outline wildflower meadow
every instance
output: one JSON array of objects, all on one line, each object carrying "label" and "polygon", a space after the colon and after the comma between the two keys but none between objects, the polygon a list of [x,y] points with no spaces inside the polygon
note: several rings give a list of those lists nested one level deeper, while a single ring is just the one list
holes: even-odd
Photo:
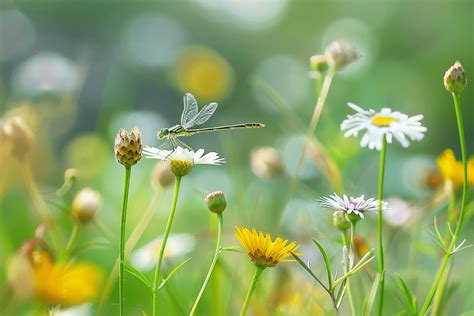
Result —
[{"label": "wildflower meadow", "polygon": [[474,315],[474,256],[473,247],[474,183],[473,30],[474,3],[470,1],[291,1],[287,0],[171,1],[25,1],[5,1],[0,10],[0,315],[465,315]]}]

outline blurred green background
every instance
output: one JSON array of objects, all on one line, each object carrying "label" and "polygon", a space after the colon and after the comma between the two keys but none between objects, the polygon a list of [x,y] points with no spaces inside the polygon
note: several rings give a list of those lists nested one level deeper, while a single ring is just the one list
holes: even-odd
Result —
[{"label": "blurred green background", "polygon": [[[436,171],[435,158],[446,148],[453,148],[459,159],[460,153],[452,99],[443,86],[443,73],[457,60],[461,60],[469,80],[474,64],[474,1],[291,1],[287,0],[219,1],[3,1],[0,5],[0,114],[7,116],[17,114],[25,117],[35,133],[37,145],[31,159],[35,176],[46,199],[60,220],[65,236],[73,225],[68,214],[70,200],[57,198],[54,193],[62,184],[66,168],[77,168],[79,173],[76,189],[89,186],[103,194],[104,204],[98,217],[118,236],[123,170],[113,157],[113,140],[119,128],[140,127],[145,145],[157,146],[156,130],[178,123],[182,109],[182,97],[185,92],[193,93],[201,105],[215,100],[220,106],[207,126],[252,121],[265,122],[266,129],[198,135],[186,140],[193,147],[217,152],[228,161],[223,167],[199,166],[184,180],[173,232],[194,234],[196,242],[191,261],[172,280],[170,288],[174,295],[161,294],[166,314],[178,314],[192,304],[210,262],[214,243],[210,229],[214,225],[203,202],[204,195],[216,189],[226,192],[229,207],[225,214],[225,245],[236,245],[233,226],[243,225],[275,233],[282,217],[283,236],[307,246],[312,236],[326,242],[337,262],[340,254],[337,233],[331,228],[331,213],[318,208],[315,198],[333,192],[318,165],[309,159],[304,162],[300,185],[289,204],[285,200],[289,180],[294,171],[316,99],[314,79],[309,76],[310,55],[322,54],[331,41],[343,39],[351,42],[362,54],[359,61],[336,74],[316,135],[340,169],[347,194],[376,196],[378,152],[359,149],[357,138],[344,139],[338,125],[351,110],[345,104],[350,101],[367,108],[391,107],[409,115],[424,114],[423,123],[428,129],[424,140],[406,150],[397,144],[389,147],[385,195],[415,202],[430,198],[435,190],[426,186],[426,176]],[[15,162],[6,155],[0,158],[0,283],[5,281],[6,260],[27,240],[32,238],[39,221]],[[257,298],[262,307],[256,314],[305,314],[330,312],[330,302],[317,288],[295,263],[267,271]],[[388,270],[404,273],[422,302],[439,264],[439,252],[427,233],[433,220],[431,215],[413,227],[397,227],[386,233],[393,240],[389,249]],[[199,313],[236,314],[251,276],[251,266],[244,254],[225,253],[218,283],[213,283],[206,293],[200,306]],[[446,315],[454,315],[472,310],[473,252],[468,250],[457,255],[452,276],[453,292]],[[150,201],[154,191],[150,177],[155,161],[143,159],[133,170],[127,232],[131,231]],[[262,179],[253,174],[250,165],[250,152],[261,146],[273,146],[282,154],[286,175],[271,179]],[[151,297],[140,283],[127,276],[127,302],[129,314],[138,315],[142,309],[149,312]],[[155,217],[138,245],[143,245],[163,232],[172,193],[167,190]],[[83,251],[79,258],[99,265],[106,277],[116,259],[116,250],[109,247]],[[462,96],[468,152],[472,154],[474,129],[473,90],[469,84]],[[273,88],[293,113],[292,117],[282,113],[261,86],[261,82]],[[360,225],[359,233],[367,240],[370,247],[375,247],[375,220],[374,216]],[[311,291],[303,291],[308,304],[298,303],[291,309],[285,299],[298,293],[300,282],[309,282]],[[387,310],[392,314],[402,309],[390,278]],[[322,273],[321,260],[313,247],[303,248],[317,273]],[[83,232],[83,241],[100,238],[101,232],[93,224]],[[106,308],[109,314],[117,311],[117,293],[113,292]],[[292,128],[290,122],[296,118],[302,121],[301,129]],[[368,288],[367,284],[356,297],[362,299]],[[18,310],[27,311],[30,305],[22,304]],[[220,304],[214,301],[219,292]]]}]

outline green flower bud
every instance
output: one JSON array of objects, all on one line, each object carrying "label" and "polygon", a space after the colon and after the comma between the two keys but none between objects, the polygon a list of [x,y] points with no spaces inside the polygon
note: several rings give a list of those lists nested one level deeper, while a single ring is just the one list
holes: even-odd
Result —
[{"label": "green flower bud", "polygon": [[454,65],[449,68],[446,72],[444,76],[444,85],[447,90],[455,94],[459,94],[463,91],[467,84],[467,79],[463,68],[460,62],[456,61]]},{"label": "green flower bud", "polygon": [[221,191],[217,191],[207,195],[205,198],[205,201],[210,211],[214,213],[222,213],[225,209],[227,205],[224,193]]},{"label": "green flower bud", "polygon": [[337,211],[333,213],[333,223],[336,228],[341,231],[345,231],[351,227],[351,223],[346,218],[346,213],[343,211]]}]

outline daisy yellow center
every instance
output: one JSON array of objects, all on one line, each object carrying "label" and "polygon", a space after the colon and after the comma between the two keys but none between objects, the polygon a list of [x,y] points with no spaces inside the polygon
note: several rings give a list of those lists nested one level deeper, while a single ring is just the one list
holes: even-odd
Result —
[{"label": "daisy yellow center", "polygon": [[189,160],[181,160],[175,159],[177,160],[171,160],[171,164],[170,162],[172,172],[177,176],[184,176],[188,174],[192,168],[193,166],[193,161]]},{"label": "daisy yellow center", "polygon": [[396,118],[387,116],[380,115],[376,115],[372,117],[372,122],[374,125],[386,127],[390,126],[391,123],[398,121]]}]

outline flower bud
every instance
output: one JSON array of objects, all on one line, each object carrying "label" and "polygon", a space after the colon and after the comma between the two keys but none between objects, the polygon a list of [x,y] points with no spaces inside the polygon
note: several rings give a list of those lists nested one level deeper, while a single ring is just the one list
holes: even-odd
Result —
[{"label": "flower bud", "polygon": [[23,118],[19,116],[16,116],[9,118],[3,126],[2,138],[8,140],[12,145],[11,152],[14,157],[20,160],[25,158],[26,155],[31,152],[31,150],[34,144],[34,137],[33,133]]},{"label": "flower bud", "polygon": [[222,213],[225,209],[227,205],[224,193],[221,191],[217,191],[207,195],[205,198],[205,201],[210,211],[214,213]]},{"label": "flower bud", "polygon": [[141,156],[142,149],[141,134],[138,128],[135,127],[129,132],[123,129],[120,129],[116,136],[115,141],[115,156],[118,162],[124,166],[129,167],[134,165],[141,159],[142,155]]},{"label": "flower bud", "polygon": [[310,57],[310,66],[312,71],[321,72],[323,72],[327,70],[328,68],[328,64],[327,57],[324,55],[314,55]]},{"label": "flower bud", "polygon": [[336,228],[341,231],[345,231],[351,227],[351,226],[350,222],[346,219],[346,213],[343,211],[337,211],[333,213],[333,223]]},{"label": "flower bud", "polygon": [[102,198],[99,192],[95,191],[90,188],[84,188],[76,194],[72,202],[71,215],[75,221],[81,224],[86,224],[93,220],[100,208],[102,204]]},{"label": "flower bud", "polygon": [[269,179],[274,178],[284,173],[284,167],[283,160],[281,155],[276,149],[272,147],[266,146],[267,147],[262,147],[252,152],[251,157],[251,168],[254,173],[259,177],[265,179]]},{"label": "flower bud", "polygon": [[334,65],[337,69],[341,69],[354,62],[359,58],[359,53],[355,49],[349,42],[343,41],[335,41],[330,44],[325,51],[325,54],[329,62]]},{"label": "flower bud", "polygon": [[155,186],[164,188],[169,186],[174,182],[175,178],[174,174],[171,170],[170,162],[168,161],[158,161],[153,169],[152,174],[152,182]]},{"label": "flower bud", "polygon": [[467,79],[463,68],[460,62],[456,61],[454,65],[449,68],[446,72],[444,76],[444,85],[447,90],[455,94],[459,94],[463,91],[467,84]]}]

